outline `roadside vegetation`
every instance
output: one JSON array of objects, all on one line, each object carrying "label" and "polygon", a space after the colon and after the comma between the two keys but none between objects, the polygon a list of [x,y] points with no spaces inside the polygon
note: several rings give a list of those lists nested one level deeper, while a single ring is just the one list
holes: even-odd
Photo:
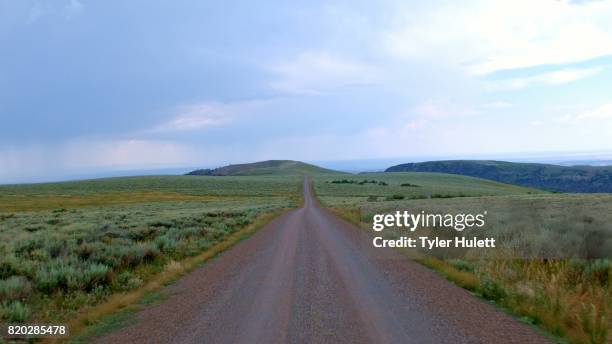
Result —
[{"label": "roadside vegetation", "polygon": [[128,292],[144,285],[150,279],[187,258],[196,256],[226,239],[231,235],[252,224],[261,216],[298,205],[301,189],[301,178],[297,176],[255,177],[160,177],[116,178],[75,182],[26,185],[0,186],[0,317],[3,322],[63,322],[87,308],[99,304],[115,294]]},{"label": "roadside vegetation", "polygon": [[[331,185],[320,178],[315,186],[322,202],[353,222],[359,223],[365,230],[371,230],[372,214],[392,213],[398,210],[433,213],[476,213],[488,210],[487,224],[481,233],[497,238],[503,249],[489,251],[463,250],[447,256],[437,253],[401,249],[406,255],[439,272],[455,283],[493,302],[526,321],[537,326],[558,337],[577,343],[608,343],[612,335],[612,262],[609,258],[612,253],[612,194],[552,194],[500,184],[486,184],[480,179],[459,176],[466,182],[457,184],[450,175],[422,173],[394,173],[385,181],[391,185],[360,191],[351,184]],[[390,239],[402,236],[433,235],[431,228],[411,233],[393,228],[376,233]],[[419,188],[401,187],[404,182],[421,186]],[[345,187],[333,191],[343,196],[333,196],[330,188]],[[421,188],[430,193],[423,196]]]},{"label": "roadside vegetation", "polygon": [[387,186],[388,185],[386,182],[373,180],[364,179],[360,181],[359,180],[347,179],[334,179],[336,180],[329,181],[325,181],[326,183],[341,184],[355,184],[359,185],[372,184],[383,186]]}]

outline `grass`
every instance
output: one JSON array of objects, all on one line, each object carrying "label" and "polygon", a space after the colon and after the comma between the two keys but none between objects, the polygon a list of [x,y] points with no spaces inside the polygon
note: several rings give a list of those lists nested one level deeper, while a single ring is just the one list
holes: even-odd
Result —
[{"label": "grass", "polygon": [[[143,292],[149,292],[173,279],[240,240],[269,216],[287,208],[296,207],[300,201],[301,178],[297,176],[223,177],[180,177],[113,178],[77,182],[0,186],[0,314],[2,321],[21,322],[70,322],[77,331],[80,326],[95,323],[99,317],[117,311],[139,299]],[[62,204],[53,203],[61,198]]]},{"label": "grass", "polygon": [[[486,256],[478,250],[455,252],[451,257],[406,249],[400,251],[438,272],[454,283],[492,302],[558,338],[564,338],[574,343],[609,343],[612,324],[612,263],[610,259],[612,249],[612,194],[549,194],[522,188],[507,187],[503,184],[481,184],[480,180],[467,180],[463,190],[445,175],[441,175],[436,184],[436,174],[393,173],[390,179],[369,175],[366,179],[385,180],[392,188],[371,184],[357,185],[353,183],[325,183],[326,179],[319,179],[314,189],[323,192],[322,201],[343,217],[369,230],[373,214],[407,210],[411,212],[444,213],[477,213],[488,210],[487,224],[484,230],[489,235],[497,238],[504,248]],[[464,197],[438,197],[418,198],[407,192],[421,192],[417,189],[435,187],[438,194]],[[396,228],[377,233],[389,238],[411,235]],[[402,183],[409,183],[420,187],[401,187]],[[425,229],[418,234],[431,233],[431,229]],[[402,195],[405,199],[398,199],[393,195]]]},{"label": "grass", "polygon": [[[376,213],[389,213],[398,210],[408,210],[412,212],[424,211],[429,214],[481,213],[487,210],[486,227],[472,231],[466,230],[460,233],[451,233],[470,237],[476,235],[494,237],[498,239],[498,249],[494,251],[497,258],[503,252],[507,252],[506,258],[546,259],[561,258],[609,258],[612,251],[612,194],[528,194],[521,195],[410,200],[379,202],[364,202],[359,209],[363,223],[370,223],[372,215]],[[481,257],[485,253],[481,250],[466,250],[455,257]],[[387,235],[412,235],[401,231],[391,230]],[[412,232],[417,236],[424,233]]]},{"label": "grass", "polygon": [[540,190],[499,183],[489,180],[449,174],[427,173],[407,173],[368,173],[339,178],[332,175],[318,175],[313,177],[315,190],[322,203],[329,206],[354,206],[358,207],[365,201],[373,202],[397,199],[420,199],[492,195],[540,194],[545,192]]},{"label": "grass", "polygon": [[0,196],[0,211],[5,212],[19,212],[28,211],[51,210],[61,211],[63,209],[84,207],[101,206],[112,204],[124,204],[154,202],[177,201],[211,201],[223,199],[219,196],[190,195],[170,192],[106,192],[99,194],[94,193],[83,195],[20,195]]},{"label": "grass", "polygon": [[155,176],[121,177],[52,183],[22,184],[12,185],[0,185],[0,195],[4,200],[8,200],[12,197],[61,195],[66,196],[89,196],[99,193],[126,192],[134,193],[143,192],[147,193],[154,192],[167,192],[185,195],[208,196],[248,196],[293,195],[295,191],[294,185],[302,177],[291,175],[285,176]]}]

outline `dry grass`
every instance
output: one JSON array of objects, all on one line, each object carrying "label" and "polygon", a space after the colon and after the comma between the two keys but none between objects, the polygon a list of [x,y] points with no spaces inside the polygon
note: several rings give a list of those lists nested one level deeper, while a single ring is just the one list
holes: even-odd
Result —
[{"label": "dry grass", "polygon": [[415,260],[420,263],[439,272],[452,282],[465,289],[472,291],[478,291],[480,284],[479,278],[472,272],[461,270],[446,261],[432,257],[426,257]]},{"label": "dry grass", "polygon": [[514,260],[493,260],[476,263],[476,275],[486,276],[500,285],[506,296],[498,302],[520,315],[529,317],[537,324],[553,334],[567,338],[576,343],[608,343],[609,330],[612,326],[610,315],[612,304],[612,292],[609,285],[610,265],[597,267],[595,262],[563,260]]},{"label": "dry grass", "polygon": [[545,261],[541,260],[526,261],[522,260],[513,261],[503,260],[496,261],[462,262],[462,265],[470,264],[475,271],[465,271],[455,265],[457,262],[443,260],[436,258],[423,258],[416,261],[437,271],[456,284],[495,302],[502,307],[544,329],[555,336],[565,338],[574,343],[610,343],[609,332],[612,327],[610,316],[612,297],[608,282],[600,283],[593,281],[591,274],[572,267],[572,262],[568,260]]}]

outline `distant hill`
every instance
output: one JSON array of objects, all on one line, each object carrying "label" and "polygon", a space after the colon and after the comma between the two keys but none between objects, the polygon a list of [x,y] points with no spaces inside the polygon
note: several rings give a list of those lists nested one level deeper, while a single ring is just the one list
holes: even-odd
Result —
[{"label": "distant hill", "polygon": [[417,163],[407,163],[390,167],[384,172],[433,172],[455,174],[477,177],[507,183],[561,192],[586,192],[590,193],[601,192],[612,192],[612,166],[563,166],[547,164],[527,163],[516,163],[500,161],[480,160],[450,160],[446,161],[436,161]]},{"label": "distant hill", "polygon": [[229,176],[269,175],[306,175],[342,173],[340,172],[319,167],[314,165],[292,160],[270,160],[260,162],[230,165],[213,169],[200,169],[188,173],[185,175]]}]

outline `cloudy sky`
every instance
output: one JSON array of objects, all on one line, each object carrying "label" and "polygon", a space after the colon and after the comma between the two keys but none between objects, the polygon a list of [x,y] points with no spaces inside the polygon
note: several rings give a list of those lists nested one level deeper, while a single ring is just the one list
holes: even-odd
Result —
[{"label": "cloudy sky", "polygon": [[550,0],[472,1],[341,1],[68,1],[0,0],[0,182],[23,181],[42,174],[60,176],[95,170],[158,168],[181,166],[205,166],[277,158],[327,160],[429,156],[457,157],[482,154],[503,156],[512,153],[612,151],[612,1],[562,1]]}]

